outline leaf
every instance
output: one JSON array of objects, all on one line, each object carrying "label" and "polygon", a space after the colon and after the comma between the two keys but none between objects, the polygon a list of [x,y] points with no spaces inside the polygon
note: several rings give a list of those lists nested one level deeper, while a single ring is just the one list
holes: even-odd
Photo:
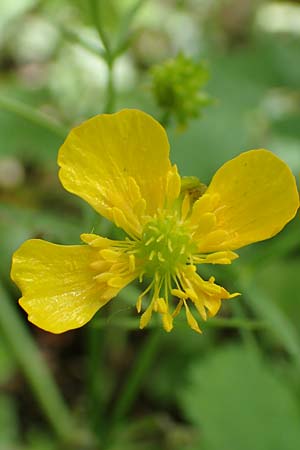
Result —
[{"label": "leaf", "polygon": [[201,450],[294,450],[300,447],[300,418],[299,407],[294,396],[285,382],[275,375],[269,367],[255,355],[251,353],[246,353],[244,348],[237,346],[231,346],[218,351],[205,360],[195,361],[188,373],[188,381],[179,393],[179,399],[185,414],[198,429],[201,439]]},{"label": "leaf", "polygon": [[287,264],[282,264],[282,261],[276,261],[261,268],[261,269],[257,274],[257,284],[258,282],[265,293],[271,298],[290,319],[299,330],[300,303],[297,299],[300,291],[300,280],[299,276],[300,270],[300,259],[290,259]]},{"label": "leaf", "polygon": [[8,382],[13,375],[15,371],[15,362],[12,357],[8,348],[5,344],[1,336],[0,345],[0,385],[4,384],[4,383]]},{"label": "leaf", "polygon": [[18,423],[17,410],[13,400],[7,395],[1,394],[0,397],[0,448],[1,450],[13,448],[13,444],[16,444],[17,438]]}]

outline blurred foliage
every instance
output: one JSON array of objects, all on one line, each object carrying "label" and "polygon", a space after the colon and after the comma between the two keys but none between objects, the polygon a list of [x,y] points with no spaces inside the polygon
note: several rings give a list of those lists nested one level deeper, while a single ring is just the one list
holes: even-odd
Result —
[{"label": "blurred foliage", "polygon": [[[179,123],[189,122],[186,129],[179,133],[175,121],[170,123],[171,159],[177,164],[182,175],[196,175],[205,185],[222,163],[248,148],[268,147],[286,161],[298,177],[300,172],[300,86],[299,43],[300,5],[298,1],[236,0],[148,0],[142,1],[126,0],[99,1],[104,32],[116,56],[111,73],[105,59],[105,46],[99,38],[89,0],[1,0],[0,5],[0,279],[13,306],[19,295],[9,278],[11,253],[27,238],[37,237],[65,244],[78,243],[80,233],[96,230],[105,234],[118,233],[81,201],[63,190],[57,178],[57,151],[70,126],[106,109],[109,78],[115,90],[114,110],[124,107],[140,108],[161,119],[161,106],[171,105]],[[184,450],[298,449],[300,445],[299,321],[300,307],[299,284],[300,252],[299,217],[274,239],[243,250],[233,268],[215,268],[219,281],[232,290],[243,289],[242,299],[225,302],[220,319],[263,321],[267,328],[241,329],[237,326],[210,325],[200,338],[181,324],[170,334],[161,336],[152,360],[144,369],[142,382],[127,414],[116,424],[106,444],[95,444],[86,429],[106,430],[110,427],[109,419],[127,381],[134,378],[131,370],[149,334],[118,326],[124,320],[131,320],[135,291],[127,291],[99,313],[91,326],[56,337],[32,327],[18,309],[19,318],[33,337],[68,404],[79,430],[87,433],[80,448],[84,450],[102,448]],[[65,450],[43,415],[39,401],[17,364],[18,359],[0,327],[0,450]],[[198,88],[206,79],[200,61],[208,61],[210,76],[204,91],[215,101],[192,121],[199,103]],[[151,86],[151,76],[164,92],[157,105]],[[243,308],[236,312],[236,302]]]},{"label": "blurred foliage", "polygon": [[251,352],[245,353],[244,348],[231,345],[218,350],[202,360],[197,359],[189,370],[187,383],[179,393],[180,401],[187,416],[196,426],[199,431],[199,436],[203,450],[230,449],[239,449],[276,450],[285,449],[294,450],[296,443],[300,441],[300,431],[299,427],[300,413],[298,399],[294,396],[285,378],[278,376],[271,367],[259,358],[257,354]]}]

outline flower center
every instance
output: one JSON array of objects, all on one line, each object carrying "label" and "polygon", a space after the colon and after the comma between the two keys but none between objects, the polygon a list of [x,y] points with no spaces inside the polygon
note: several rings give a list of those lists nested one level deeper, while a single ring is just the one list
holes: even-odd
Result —
[{"label": "flower center", "polygon": [[162,276],[168,273],[174,274],[178,267],[185,264],[193,249],[193,244],[190,236],[187,232],[174,216],[167,216],[156,218],[147,223],[144,228],[139,246],[139,250],[137,256],[143,260],[144,269],[146,274],[152,276],[156,273]]}]

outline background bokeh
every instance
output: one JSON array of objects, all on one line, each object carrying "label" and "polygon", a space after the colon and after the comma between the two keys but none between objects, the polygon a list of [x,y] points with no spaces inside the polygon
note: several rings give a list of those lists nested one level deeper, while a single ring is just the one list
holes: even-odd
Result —
[{"label": "background bokeh", "polygon": [[[300,448],[300,249],[299,216],[275,238],[242,250],[233,270],[227,267],[212,270],[231,292],[242,290],[243,296],[223,304],[220,316],[203,327],[204,333],[201,337],[181,323],[169,334],[151,335],[151,330],[139,332],[134,310],[135,287],[126,291],[84,328],[56,336],[31,326],[17,303],[19,293],[9,278],[11,254],[25,239],[38,237],[62,244],[80,243],[79,234],[95,229],[105,233],[116,233],[107,222],[96,216],[87,204],[63,190],[57,177],[56,154],[68,130],[74,125],[106,109],[109,72],[101,54],[103,50],[87,0],[0,0],[0,400],[0,450],[114,449],[213,450],[296,450]],[[124,36],[128,39],[114,67],[115,99],[114,110],[129,107],[140,108],[159,119],[163,113],[153,97],[151,68],[180,53],[196,61],[204,61],[211,78],[203,88],[213,101],[183,129],[171,121],[168,127],[172,161],[178,164],[181,175],[196,175],[206,184],[221,164],[245,150],[262,147],[270,149],[288,164],[299,181],[300,159],[300,1],[237,0],[113,0],[100,2],[106,34],[113,43]],[[64,441],[53,417],[51,398],[60,402],[74,421],[72,445]],[[103,429],[110,426],[109,417],[117,417],[116,407],[128,380],[133,383],[139,370],[132,398],[120,420],[114,422],[107,442],[102,441]],[[140,363],[142,354],[144,358],[144,370]]]}]

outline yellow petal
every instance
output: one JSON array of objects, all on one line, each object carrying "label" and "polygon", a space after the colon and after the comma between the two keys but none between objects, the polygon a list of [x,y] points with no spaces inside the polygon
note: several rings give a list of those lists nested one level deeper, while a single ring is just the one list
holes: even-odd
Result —
[{"label": "yellow petal", "polygon": [[15,253],[13,257],[11,276],[13,280],[19,287],[23,295],[19,302],[22,307],[28,314],[28,319],[37,326],[53,333],[59,333],[82,326],[92,318],[96,311],[111,299],[119,290],[110,288],[105,289],[94,279],[95,271],[89,267],[94,260],[97,250],[85,245],[63,246],[40,240],[28,240]]},{"label": "yellow petal", "polygon": [[172,169],[169,159],[169,145],[166,133],[159,123],[150,116],[138,110],[123,110],[117,113],[109,115],[105,114],[93,117],[71,131],[59,152],[58,163],[61,169],[59,175],[63,186],[69,191],[83,198],[101,214],[110,220],[114,221],[130,234],[139,235],[141,231],[141,220],[139,216],[146,215],[151,215],[159,208],[163,207],[168,193],[167,189],[171,190],[170,195],[174,195],[176,190],[175,181],[176,170]]},{"label": "yellow petal", "polygon": [[214,211],[217,221],[215,230],[223,230],[224,234],[223,240],[210,238],[210,232],[207,236],[207,242],[204,238],[198,251],[214,251],[226,249],[235,249],[259,241],[270,238],[279,232],[295,215],[299,206],[299,197],[295,179],[291,171],[287,165],[270,151],[262,149],[245,152],[224,164],[215,174],[207,190],[206,195],[217,195],[219,199]]}]

